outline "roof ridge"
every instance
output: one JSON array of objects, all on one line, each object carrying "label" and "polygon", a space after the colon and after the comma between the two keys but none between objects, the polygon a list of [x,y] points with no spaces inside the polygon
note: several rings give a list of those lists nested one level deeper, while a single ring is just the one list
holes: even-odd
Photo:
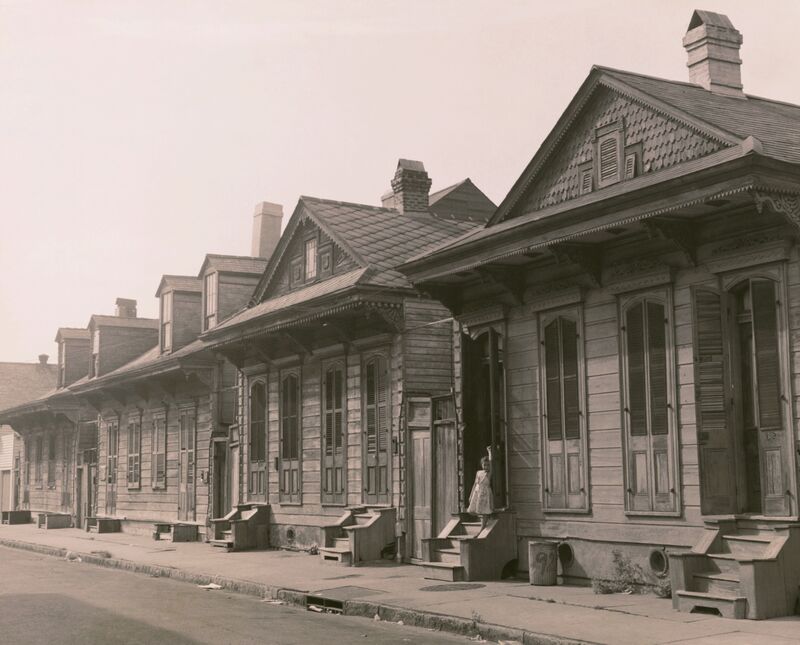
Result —
[{"label": "roof ridge", "polygon": [[322,198],[306,195],[301,195],[299,199],[304,201],[307,200],[323,203],[325,203],[346,206],[352,206],[361,208],[365,208],[387,212],[397,212],[396,209],[392,209],[384,207],[367,204]]},{"label": "roof ridge", "polygon": [[[237,259],[243,259],[258,260],[265,261],[265,259],[257,256],[247,255],[221,254],[222,253],[207,253],[205,257],[208,258],[214,258]],[[190,276],[175,276],[178,277],[192,277]]]},{"label": "roof ridge", "polygon": [[0,365],[22,365],[36,367],[50,367],[55,368],[58,366],[54,363],[47,363],[43,364],[39,362],[9,361],[0,361]]}]

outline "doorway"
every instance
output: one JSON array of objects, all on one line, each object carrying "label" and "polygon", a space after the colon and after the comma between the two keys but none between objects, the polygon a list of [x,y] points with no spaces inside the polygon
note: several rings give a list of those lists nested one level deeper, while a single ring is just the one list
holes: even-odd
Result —
[{"label": "doorway", "polygon": [[179,420],[179,480],[178,519],[185,521],[195,521],[196,496],[195,473],[196,414],[194,409],[185,409],[180,411]]},{"label": "doorway", "polygon": [[695,290],[695,382],[699,424],[698,433],[701,485],[701,510],[703,514],[744,513],[769,516],[791,515],[791,459],[787,445],[785,379],[783,374],[779,284],[775,279],[757,277],[742,280],[724,292],[703,288]]},{"label": "doorway", "polygon": [[464,500],[465,506],[482,457],[486,456],[488,447],[492,447],[492,487],[495,509],[504,508],[507,504],[505,449],[506,444],[504,338],[500,330],[493,327],[482,331],[474,336],[462,335],[464,422]]},{"label": "doorway", "polygon": [[212,478],[212,518],[222,518],[230,511],[229,496],[227,481],[229,476],[227,472],[227,458],[228,450],[226,441],[217,439],[213,441],[212,448],[212,463],[213,469]]}]

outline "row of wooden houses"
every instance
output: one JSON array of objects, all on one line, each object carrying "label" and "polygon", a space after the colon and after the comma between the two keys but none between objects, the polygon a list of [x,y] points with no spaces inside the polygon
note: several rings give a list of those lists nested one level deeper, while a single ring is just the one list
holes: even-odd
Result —
[{"label": "row of wooden houses", "polygon": [[[696,10],[684,37],[691,82],[676,82],[596,66],[498,208],[468,180],[434,194],[423,164],[401,159],[381,207],[302,197],[280,235],[281,207],[265,203],[257,209],[252,257],[206,256],[197,277],[164,276],[158,288],[160,318],[140,319],[131,301],[119,300],[117,316],[93,316],[85,330],[59,329],[59,387],[40,398],[0,414],[23,438],[23,509],[66,513],[75,525],[200,537],[231,548],[274,546],[319,547],[322,559],[353,563],[391,556],[424,565],[426,575],[451,579],[488,579],[527,570],[529,539],[557,541],[562,578],[578,582],[611,575],[614,550],[642,566],[644,583],[670,578],[676,607],[758,618],[794,612],[800,580],[800,454],[798,362],[800,347],[800,107],[748,95],[741,88],[740,34],[725,16]],[[470,488],[488,446],[492,448],[494,512],[485,528],[465,512]],[[55,451],[55,477],[40,477],[44,448]]]}]

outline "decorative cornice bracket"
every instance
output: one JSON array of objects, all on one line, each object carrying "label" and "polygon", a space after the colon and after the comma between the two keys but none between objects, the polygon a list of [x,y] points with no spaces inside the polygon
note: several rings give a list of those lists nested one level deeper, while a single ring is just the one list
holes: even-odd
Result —
[{"label": "decorative cornice bracket", "polygon": [[794,194],[784,194],[772,192],[759,191],[754,189],[750,191],[754,199],[756,208],[760,215],[763,211],[766,205],[775,213],[783,215],[797,230],[800,235],[800,195]]},{"label": "decorative cornice bracket", "polygon": [[581,269],[589,278],[593,286],[597,287],[602,286],[602,251],[600,247],[596,245],[580,243],[563,242],[550,245],[548,249],[559,264],[572,263],[578,265]]},{"label": "decorative cornice bracket", "polygon": [[652,239],[661,239],[669,242],[681,252],[692,267],[697,266],[696,242],[693,228],[691,223],[677,218],[653,217],[642,221]]}]

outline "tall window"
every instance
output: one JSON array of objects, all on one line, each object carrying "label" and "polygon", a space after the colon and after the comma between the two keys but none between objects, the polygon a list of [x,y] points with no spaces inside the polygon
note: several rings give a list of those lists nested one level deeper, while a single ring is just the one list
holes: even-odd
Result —
[{"label": "tall window", "polygon": [[127,483],[129,489],[135,489],[140,487],[141,479],[141,417],[137,414],[128,418],[128,442]]},{"label": "tall window", "polygon": [[662,300],[647,298],[637,300],[624,311],[624,333],[626,365],[625,414],[627,437],[627,509],[634,512],[674,512],[678,507],[675,468],[675,452],[673,444],[673,422],[674,408],[672,401],[670,361],[668,354],[668,332],[670,323],[666,306]]},{"label": "tall window", "polygon": [[95,377],[99,375],[100,360],[99,356],[100,346],[100,339],[99,330],[95,329],[92,333],[92,354],[90,368],[90,377]]},{"label": "tall window", "polygon": [[162,351],[169,351],[172,347],[172,332],[173,310],[173,291],[168,291],[161,296],[161,347]]},{"label": "tall window", "polygon": [[317,238],[307,239],[305,243],[305,274],[304,276],[306,281],[313,280],[317,275]]},{"label": "tall window", "polygon": [[35,442],[35,479],[37,486],[41,487],[42,483],[43,455],[43,436],[37,435]]},{"label": "tall window", "polygon": [[206,330],[213,328],[217,324],[218,301],[218,273],[210,273],[205,276],[205,283],[204,287],[205,295],[205,310],[204,321]]},{"label": "tall window", "polygon": [[107,426],[107,482],[110,484],[116,484],[117,472],[118,448],[118,426],[117,422],[109,422]]},{"label": "tall window", "polygon": [[542,381],[544,385],[543,410],[543,426],[547,429],[544,441],[544,503],[547,510],[586,510],[588,506],[585,434],[583,415],[582,381],[583,367],[582,352],[577,315],[542,315],[543,340],[542,345]]},{"label": "tall window", "polygon": [[388,503],[389,473],[389,387],[387,361],[384,356],[378,355],[368,359],[364,366],[363,395],[364,417],[364,482],[365,502],[370,503]]},{"label": "tall window", "polygon": [[300,477],[300,442],[301,438],[300,395],[300,383],[299,376],[295,373],[289,373],[282,378],[281,382],[280,403],[280,425],[281,441],[280,492],[282,500],[293,503],[300,501],[301,482]]},{"label": "tall window", "polygon": [[257,381],[250,387],[249,408],[249,461],[251,462],[249,492],[258,495],[263,495],[266,490],[266,473],[264,465],[266,461],[266,390],[263,381]]},{"label": "tall window", "polygon": [[50,432],[47,437],[47,455],[48,459],[47,468],[47,482],[49,488],[54,488],[56,483],[56,436],[55,432]]},{"label": "tall window", "polygon": [[25,439],[24,448],[25,468],[24,477],[24,481],[26,488],[30,485],[31,479],[31,464],[33,451],[32,446],[32,441],[30,437]]},{"label": "tall window", "polygon": [[344,444],[346,417],[346,396],[344,372],[344,366],[340,363],[329,365],[324,373],[323,386],[323,502],[332,503],[344,503],[345,473],[345,448]]},{"label": "tall window", "polygon": [[162,489],[166,488],[167,479],[166,474],[167,420],[164,413],[154,417],[152,423],[151,477],[151,484],[153,489]]}]

